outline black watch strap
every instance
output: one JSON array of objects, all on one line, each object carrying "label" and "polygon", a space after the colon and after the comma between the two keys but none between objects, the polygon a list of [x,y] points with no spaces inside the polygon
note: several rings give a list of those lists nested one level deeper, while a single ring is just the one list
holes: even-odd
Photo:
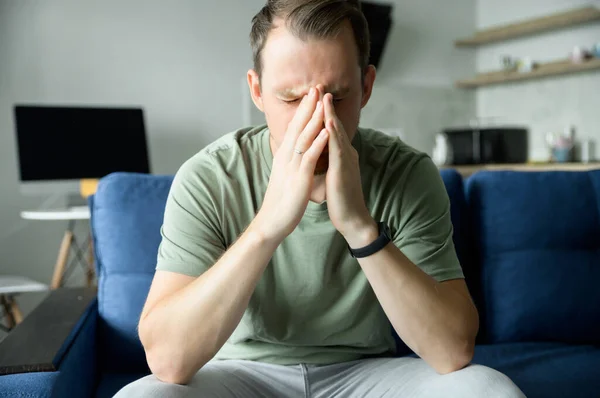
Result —
[{"label": "black watch strap", "polygon": [[377,239],[370,244],[364,247],[356,249],[353,249],[348,246],[351,255],[355,258],[362,258],[367,257],[379,251],[385,247],[391,240],[391,235],[389,227],[383,222],[378,222],[379,230],[379,235]]}]

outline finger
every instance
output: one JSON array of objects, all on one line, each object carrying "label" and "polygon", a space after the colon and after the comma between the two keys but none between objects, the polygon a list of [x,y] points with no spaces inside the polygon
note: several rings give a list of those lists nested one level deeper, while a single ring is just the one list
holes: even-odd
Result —
[{"label": "finger", "polygon": [[[329,135],[329,152],[335,156],[335,155],[340,153],[341,149],[340,135],[337,130],[334,122],[331,119],[326,122],[326,129]],[[330,155],[330,160],[332,157]]]},{"label": "finger", "polygon": [[328,142],[330,133],[326,129],[322,129],[319,134],[310,147],[302,157],[301,170],[308,175],[313,176],[318,161],[324,149]]},{"label": "finger", "polygon": [[294,145],[298,137],[302,132],[307,124],[310,120],[314,112],[319,97],[316,89],[311,88],[308,95],[304,97],[287,129],[285,140],[290,147]]},{"label": "finger", "polygon": [[318,91],[319,96],[319,100],[322,101],[324,100],[325,90],[324,86],[322,84],[318,84],[316,87]]},{"label": "finger", "polygon": [[337,117],[333,103],[333,98],[332,94],[328,93],[324,96],[323,100],[325,107],[325,120],[327,121],[335,119]]},{"label": "finger", "polygon": [[341,144],[339,140],[339,134],[336,127],[335,121],[336,117],[335,112],[333,105],[333,96],[329,93],[324,96],[324,104],[325,126],[329,136],[328,143],[330,155],[329,159],[331,163],[337,156],[338,158],[341,151]]},{"label": "finger", "polygon": [[298,138],[294,148],[304,152],[310,147],[312,143],[323,128],[324,119],[323,108],[323,104],[319,101],[311,119],[306,126],[304,130]]},{"label": "finger", "polygon": [[325,117],[325,122],[326,128],[329,126],[330,133],[331,132],[335,131],[336,135],[338,135],[338,140],[340,145],[345,144],[350,144],[349,139],[340,120],[335,112],[335,108],[333,102],[333,96],[328,93],[324,99]]}]

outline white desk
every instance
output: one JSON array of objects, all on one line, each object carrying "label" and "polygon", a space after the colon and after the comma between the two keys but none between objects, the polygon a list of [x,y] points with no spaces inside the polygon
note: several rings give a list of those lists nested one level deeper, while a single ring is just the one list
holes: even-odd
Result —
[{"label": "white desk", "polygon": [[[68,221],[68,226],[62,240],[55,266],[51,284],[51,288],[55,289],[62,286],[67,274],[71,271],[73,266],[77,263],[84,264],[86,274],[87,286],[91,286],[94,278],[94,264],[91,235],[89,232],[83,243],[79,242],[74,233],[74,229],[78,221],[86,220],[90,220],[90,209],[86,206],[79,206],[69,208],[36,210],[22,211],[20,214],[23,219],[41,221]],[[75,257],[70,260],[68,268],[67,265],[72,249]],[[87,250],[87,260],[84,258]]]},{"label": "white desk", "polygon": [[80,206],[76,207],[73,207],[61,209],[36,210],[26,211],[22,211],[20,214],[23,219],[32,220],[64,220],[68,221],[75,220],[86,220],[90,219],[90,209],[86,206]]}]

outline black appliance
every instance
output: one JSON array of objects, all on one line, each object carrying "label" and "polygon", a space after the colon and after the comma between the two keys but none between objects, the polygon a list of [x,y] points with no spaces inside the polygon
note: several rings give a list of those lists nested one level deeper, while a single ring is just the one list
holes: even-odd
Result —
[{"label": "black appliance", "polygon": [[498,127],[483,127],[448,129],[443,131],[448,138],[448,143],[452,152],[452,165],[458,165],[481,164],[515,164],[526,163],[528,159],[528,129],[520,127]]},{"label": "black appliance", "polygon": [[15,130],[17,143],[20,178],[22,182],[68,180],[89,178],[101,178],[113,172],[127,172],[150,173],[150,169],[143,109],[135,108],[33,105],[18,104],[14,106]]},{"label": "black appliance", "polygon": [[392,17],[394,6],[392,3],[377,3],[365,1],[360,1],[361,8],[369,27],[369,32],[371,40],[371,45],[370,64],[374,65],[379,70],[382,60],[383,54],[387,45],[393,23]]}]

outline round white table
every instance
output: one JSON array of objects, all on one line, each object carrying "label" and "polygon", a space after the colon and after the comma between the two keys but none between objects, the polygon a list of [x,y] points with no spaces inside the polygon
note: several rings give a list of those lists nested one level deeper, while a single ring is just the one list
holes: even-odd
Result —
[{"label": "round white table", "polygon": [[76,220],[86,220],[90,219],[90,211],[88,206],[79,206],[77,207],[72,207],[61,209],[36,210],[22,211],[20,214],[23,219],[32,220],[69,220],[67,221]]},{"label": "round white table", "polygon": [[[72,270],[73,265],[77,263],[84,264],[86,274],[87,286],[92,286],[94,275],[94,263],[91,234],[88,232],[87,236],[83,243],[79,242],[74,233],[74,229],[78,221],[89,220],[91,216],[89,207],[85,206],[72,207],[57,209],[31,210],[23,211],[20,214],[23,219],[41,221],[49,220],[54,221],[68,221],[68,226],[63,237],[56,262],[50,288],[55,289],[62,286],[67,274]],[[73,249],[75,257],[71,259],[67,268],[67,262]],[[85,254],[86,250],[88,254],[87,260],[85,260]]]}]

